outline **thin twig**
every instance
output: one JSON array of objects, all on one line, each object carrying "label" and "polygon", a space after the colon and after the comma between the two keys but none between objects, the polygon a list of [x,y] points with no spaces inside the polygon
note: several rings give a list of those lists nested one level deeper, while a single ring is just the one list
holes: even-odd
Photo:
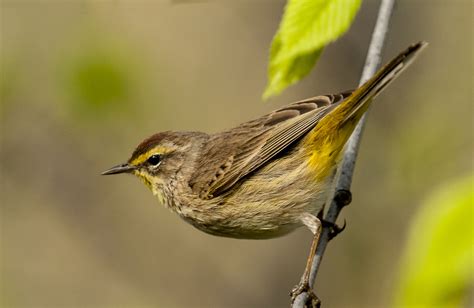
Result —
[{"label": "thin twig", "polygon": [[[350,189],[351,185],[354,168],[358,152],[359,145],[367,114],[364,115],[356,127],[346,146],[345,152],[337,174],[334,181],[335,182],[334,189],[327,200],[332,200],[329,209],[323,220],[333,223],[335,223],[340,212],[344,206],[350,203],[351,199]],[[381,61],[381,52],[384,45],[386,34],[387,34],[395,0],[382,0],[380,6],[376,23],[372,36],[364,67],[359,85],[361,85],[376,73]],[[313,288],[316,276],[325,250],[330,237],[330,228],[324,226],[313,261],[309,280],[310,288]],[[309,298],[309,293],[303,292],[295,298],[292,308],[304,308]]]}]

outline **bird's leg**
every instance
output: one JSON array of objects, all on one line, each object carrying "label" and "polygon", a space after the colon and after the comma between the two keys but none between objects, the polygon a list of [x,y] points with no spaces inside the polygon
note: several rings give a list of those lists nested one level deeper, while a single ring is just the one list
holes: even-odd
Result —
[{"label": "bird's leg", "polygon": [[312,292],[310,284],[310,275],[313,261],[319,241],[322,229],[322,225],[321,220],[317,217],[308,213],[306,213],[301,217],[301,221],[310,229],[314,236],[312,241],[310,253],[308,257],[303,275],[301,280],[299,284],[292,289],[291,294],[292,301],[294,301],[298,295],[304,292],[308,292],[310,303],[310,307],[320,307],[320,301],[316,295]]}]

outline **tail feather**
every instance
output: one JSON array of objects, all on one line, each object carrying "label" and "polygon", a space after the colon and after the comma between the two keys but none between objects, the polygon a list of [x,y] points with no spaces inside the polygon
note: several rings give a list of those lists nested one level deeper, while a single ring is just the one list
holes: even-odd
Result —
[{"label": "tail feather", "polygon": [[414,59],[428,43],[420,42],[409,47],[381,69],[370,79],[343,100],[334,104],[335,108],[323,117],[318,123],[314,131],[306,141],[311,154],[310,165],[316,173],[316,177],[321,180],[326,179],[333,172],[333,168],[340,157],[341,151],[349,138],[358,121],[368,107],[373,98],[378,94],[391,82],[407,67],[411,64]]},{"label": "tail feather", "polygon": [[378,95],[389,84],[399,76],[414,60],[419,53],[429,44],[425,42],[419,42],[410,46],[382,68],[371,78],[360,87],[354,91],[351,95],[336,108],[333,112],[338,113],[338,111],[344,114],[342,119],[347,120],[352,118],[356,115],[362,115],[360,111],[365,111],[372,99]]}]

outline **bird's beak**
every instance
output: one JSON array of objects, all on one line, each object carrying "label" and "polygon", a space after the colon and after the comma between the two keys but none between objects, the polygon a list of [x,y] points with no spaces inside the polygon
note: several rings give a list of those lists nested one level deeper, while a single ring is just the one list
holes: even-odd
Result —
[{"label": "bird's beak", "polygon": [[132,171],[135,170],[135,166],[125,163],[126,164],[121,164],[113,167],[101,173],[101,175],[110,175],[123,173],[127,173]]}]

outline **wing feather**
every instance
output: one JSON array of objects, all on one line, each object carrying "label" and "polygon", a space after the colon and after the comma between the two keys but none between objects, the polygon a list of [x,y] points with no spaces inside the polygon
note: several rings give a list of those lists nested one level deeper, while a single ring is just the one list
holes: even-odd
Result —
[{"label": "wing feather", "polygon": [[319,120],[351,93],[347,92],[339,95],[333,95],[319,96],[294,103],[277,110],[258,119],[244,123],[233,129],[223,133],[212,135],[204,149],[197,167],[198,173],[193,175],[190,184],[193,190],[203,198],[212,198],[224,193],[241,179],[261,167],[271,159],[289,147],[316,126]]}]

